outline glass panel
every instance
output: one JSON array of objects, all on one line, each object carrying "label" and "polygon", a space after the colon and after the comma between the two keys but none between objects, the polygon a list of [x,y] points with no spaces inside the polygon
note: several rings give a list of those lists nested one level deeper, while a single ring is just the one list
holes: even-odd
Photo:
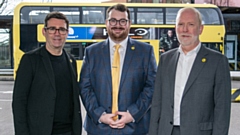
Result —
[{"label": "glass panel", "polygon": [[83,60],[84,52],[86,47],[92,45],[90,44],[95,44],[91,42],[92,43],[85,42],[81,42],[79,43],[65,43],[64,49],[70,54],[77,60]]},{"label": "glass panel", "polygon": [[0,64],[1,68],[9,68],[11,65],[10,48],[9,37],[9,29],[0,29]]},{"label": "glass panel", "polygon": [[33,10],[35,11],[31,11],[29,14],[29,24],[44,23],[44,22],[46,15],[50,12],[46,10]]},{"label": "glass panel", "polygon": [[175,24],[176,20],[177,13],[180,8],[166,8],[166,24]]},{"label": "glass panel", "polygon": [[209,48],[217,51],[222,52],[222,43],[203,43],[201,44]]},{"label": "glass panel", "polygon": [[[218,13],[216,9],[206,8],[197,8],[200,12],[202,16],[202,23],[205,24],[212,24],[216,25],[217,24],[221,24],[220,18]],[[166,8],[166,24],[175,24],[177,13],[180,8]]]},{"label": "glass panel", "polygon": [[202,23],[205,24],[212,24],[216,25],[217,24],[221,24],[220,18],[218,13],[216,9],[204,8],[198,8],[198,9],[200,12],[202,16]]},{"label": "glass panel", "polygon": [[80,44],[81,47],[80,52],[80,60],[83,60],[83,57],[85,52],[85,48],[97,42],[83,42],[81,43]]},{"label": "glass panel", "polygon": [[64,49],[76,59],[79,60],[80,58],[80,48],[81,46],[77,43],[66,43],[64,47]]},{"label": "glass panel", "polygon": [[85,24],[104,24],[105,22],[105,8],[103,7],[82,7],[83,11],[83,15],[82,18],[83,16],[82,21],[83,19],[82,23]]},{"label": "glass panel", "polygon": [[20,15],[21,24],[33,24],[44,23],[44,20],[46,16],[50,11],[50,7],[23,7],[20,12],[21,12]]},{"label": "glass panel", "polygon": [[138,9],[137,14],[137,24],[163,24],[163,17],[162,8],[138,8],[137,11]]},{"label": "glass panel", "polygon": [[80,12],[78,7],[55,7],[54,6],[53,11],[58,11],[64,14],[65,16],[66,14],[67,20],[68,18],[70,24],[75,24],[80,23]]},{"label": "glass panel", "polygon": [[[50,7],[23,7],[21,10],[21,24],[33,24],[44,23],[44,20],[46,16],[50,11]],[[53,7],[52,11],[58,11],[62,13],[66,16],[69,21],[70,24],[76,24],[80,22],[80,14],[79,7]]]},{"label": "glass panel", "polygon": [[37,37],[37,24],[21,24],[20,27],[20,48],[18,48],[24,52],[27,52],[32,50],[38,47],[39,47]]},{"label": "glass panel", "polygon": [[133,8],[128,8],[130,11],[130,18],[132,22],[130,23],[135,24],[135,23],[134,19],[135,21],[134,10]]}]

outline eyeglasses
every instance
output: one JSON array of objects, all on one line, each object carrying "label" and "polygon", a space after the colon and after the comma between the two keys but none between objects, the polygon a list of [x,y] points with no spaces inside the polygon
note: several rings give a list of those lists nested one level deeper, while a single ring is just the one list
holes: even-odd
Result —
[{"label": "eyeglasses", "polygon": [[57,30],[59,33],[60,34],[64,35],[67,34],[68,30],[68,29],[60,27],[59,29],[58,29],[54,27],[45,27],[44,29],[48,31],[49,34],[55,34]]},{"label": "eyeglasses", "polygon": [[125,26],[126,25],[128,20],[126,19],[122,19],[118,20],[114,18],[112,18],[108,20],[110,25],[113,26],[117,25],[118,22],[120,26]]}]

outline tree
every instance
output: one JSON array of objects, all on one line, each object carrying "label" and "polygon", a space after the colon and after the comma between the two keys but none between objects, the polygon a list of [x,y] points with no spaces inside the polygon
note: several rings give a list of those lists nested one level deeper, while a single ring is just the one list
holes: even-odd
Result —
[{"label": "tree", "polygon": [[1,5],[0,6],[0,15],[12,15],[14,11],[14,9],[16,6],[17,5],[22,1],[24,0],[0,0]]},{"label": "tree", "polygon": [[8,0],[0,0],[1,1],[0,6],[0,15],[2,13],[7,6],[7,4]]}]

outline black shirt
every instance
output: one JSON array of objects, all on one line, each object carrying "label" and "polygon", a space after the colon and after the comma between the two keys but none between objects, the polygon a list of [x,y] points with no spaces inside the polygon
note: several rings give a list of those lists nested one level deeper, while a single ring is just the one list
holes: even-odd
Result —
[{"label": "black shirt", "polygon": [[61,56],[54,56],[49,53],[50,59],[52,66],[55,78],[56,96],[56,98],[54,116],[53,130],[52,133],[56,134],[68,132],[72,130],[72,126],[73,108],[73,96],[72,81],[70,69],[70,65],[68,65],[67,61],[66,54],[63,52]]}]

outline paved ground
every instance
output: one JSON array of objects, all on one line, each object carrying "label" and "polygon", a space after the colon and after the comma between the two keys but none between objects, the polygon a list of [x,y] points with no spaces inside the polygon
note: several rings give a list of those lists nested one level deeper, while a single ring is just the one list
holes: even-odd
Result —
[{"label": "paved ground", "polygon": [[[11,106],[12,98],[12,92],[14,81],[12,76],[2,76],[0,75],[0,131],[0,135],[13,135],[14,133],[12,114]],[[239,113],[240,111],[240,102],[233,102],[232,104],[231,121],[230,126],[229,135],[239,135],[240,131],[239,125],[240,125]],[[240,81],[232,81],[232,88],[240,88]],[[82,104],[82,114],[84,120],[86,113],[84,108]],[[83,134],[81,135],[86,135],[86,133],[83,129]],[[1,80],[5,80],[3,81],[1,81]]]},{"label": "paved ground", "polygon": [[13,81],[14,80],[13,76],[0,75],[0,81]]}]

